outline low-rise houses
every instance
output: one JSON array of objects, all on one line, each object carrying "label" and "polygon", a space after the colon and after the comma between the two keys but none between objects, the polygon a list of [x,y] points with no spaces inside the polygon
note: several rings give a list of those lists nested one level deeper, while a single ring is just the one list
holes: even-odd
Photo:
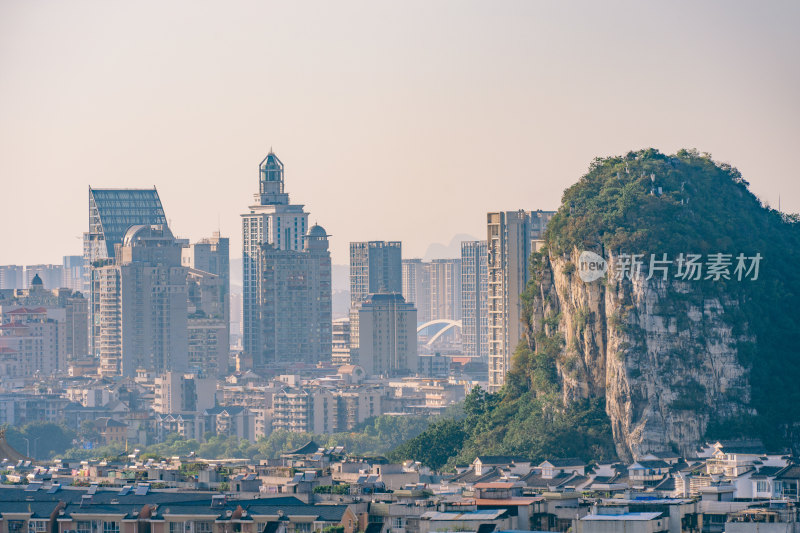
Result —
[{"label": "low-rise houses", "polygon": [[[8,523],[4,532],[66,533],[78,529],[100,533],[154,531],[227,533],[316,532],[333,526],[340,531],[383,533],[433,533],[447,531],[510,531],[715,533],[749,531],[800,532],[796,489],[800,464],[792,457],[763,454],[753,461],[753,469],[735,476],[707,472],[718,466],[704,458],[686,459],[642,458],[630,463],[594,464],[575,458],[549,458],[536,464],[523,457],[482,455],[455,474],[435,475],[417,463],[392,464],[385,459],[348,456],[343,448],[322,447],[312,441],[275,459],[267,459],[254,466],[246,460],[207,461],[191,457],[138,461],[136,452],[113,461],[85,461],[78,465],[37,466],[20,455],[15,462],[4,461],[6,483],[27,483],[26,487],[0,488],[0,517]],[[685,498],[666,486],[668,481],[687,472],[690,464],[694,472],[704,471],[710,481]],[[735,483],[747,473],[749,483]],[[105,523],[115,523],[105,531]]]},{"label": "low-rise houses", "polygon": [[41,485],[36,487],[0,489],[0,523],[2,530],[11,533],[134,533],[145,531],[156,533],[209,533],[314,532],[338,526],[343,533],[357,532],[358,517],[350,505],[312,505],[292,497],[259,498],[240,500],[210,493],[192,493],[153,491],[147,484],[129,485],[120,490],[110,491],[91,487],[87,489],[76,489],[52,485],[47,487]]}]

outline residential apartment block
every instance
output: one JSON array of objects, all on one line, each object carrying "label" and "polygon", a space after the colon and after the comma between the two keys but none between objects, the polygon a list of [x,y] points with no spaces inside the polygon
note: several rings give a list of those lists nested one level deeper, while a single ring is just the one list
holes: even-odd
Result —
[{"label": "residential apartment block", "polygon": [[418,366],[417,357],[417,312],[413,305],[405,302],[401,294],[394,292],[370,294],[362,301],[357,310],[359,326],[357,344],[351,330],[351,344],[353,364],[357,364],[363,368],[368,375],[396,376],[416,372]]},{"label": "residential apartment block", "polygon": [[92,293],[97,313],[97,332],[99,341],[95,346],[100,349],[101,375],[120,375],[133,377],[140,367],[157,373],[170,371],[185,372],[188,368],[188,304],[187,269],[180,264],[181,246],[166,225],[136,225],[127,230],[121,245],[117,245],[115,263],[93,268],[92,280],[93,288]]},{"label": "residential apartment block", "polygon": [[308,227],[308,214],[301,205],[290,204],[288,195],[284,189],[284,165],[271,150],[259,166],[259,191],[255,196],[255,202],[242,217],[243,229],[243,346],[245,353],[252,357],[254,366],[259,367],[274,362],[299,360],[313,362],[331,359],[331,268],[327,234],[321,226]]},{"label": "residential apartment block", "polygon": [[489,392],[496,392],[504,384],[514,350],[522,337],[523,329],[520,295],[524,290],[529,279],[529,256],[542,242],[547,224],[555,213],[551,211],[528,211],[520,210],[488,213],[487,218],[487,277]]},{"label": "residential apartment block", "polygon": [[484,361],[488,360],[488,299],[487,241],[466,241],[461,243],[461,294],[462,348],[464,356],[477,357]]}]

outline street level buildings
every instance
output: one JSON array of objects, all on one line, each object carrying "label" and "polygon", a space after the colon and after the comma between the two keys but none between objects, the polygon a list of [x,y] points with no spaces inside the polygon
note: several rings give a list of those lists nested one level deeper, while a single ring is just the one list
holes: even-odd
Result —
[{"label": "street level buildings", "polygon": [[157,413],[164,414],[194,414],[215,407],[216,383],[216,378],[204,378],[194,374],[186,374],[178,372],[167,372],[155,378],[153,410]]}]

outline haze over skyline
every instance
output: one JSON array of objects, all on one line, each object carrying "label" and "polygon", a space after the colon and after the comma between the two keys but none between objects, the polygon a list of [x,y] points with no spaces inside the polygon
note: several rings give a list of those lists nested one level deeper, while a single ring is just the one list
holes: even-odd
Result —
[{"label": "haze over skyline", "polygon": [[6,202],[0,216],[4,228],[0,264],[52,263],[82,252],[81,234],[88,228],[88,187],[157,187],[173,232],[194,241],[219,229],[231,239],[231,257],[241,256],[241,214],[250,205],[258,183],[258,164],[271,147],[286,165],[286,191],[330,233],[333,262],[346,265],[349,241],[402,240],[404,257],[423,256],[430,243],[447,244],[456,233],[484,236],[486,211],[558,208],[563,190],[577,181],[593,159],[651,146],[667,153],[691,146],[738,167],[759,198],[787,212],[800,212],[800,180],[796,179],[795,151],[800,141],[800,66],[794,57],[800,46],[800,5],[791,1],[762,4],[738,2],[608,3],[453,2],[347,3],[80,2],[64,3],[10,1],[0,4],[0,173]]}]

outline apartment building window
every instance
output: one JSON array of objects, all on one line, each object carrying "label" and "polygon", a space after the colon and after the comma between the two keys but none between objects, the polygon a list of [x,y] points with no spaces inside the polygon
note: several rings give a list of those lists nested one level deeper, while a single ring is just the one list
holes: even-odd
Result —
[{"label": "apartment building window", "polygon": [[184,533],[184,522],[170,522],[169,525],[169,533]]},{"label": "apartment building window", "polygon": [[199,521],[195,523],[195,533],[211,533],[213,528],[213,522],[209,521]]},{"label": "apartment building window", "polygon": [[115,521],[107,521],[103,523],[103,533],[120,533],[120,526],[119,522]]},{"label": "apartment building window", "polygon": [[28,533],[45,533],[47,529],[47,520],[31,519],[28,523]]},{"label": "apartment building window", "polygon": [[311,526],[313,525],[310,523],[296,523],[294,528],[295,532],[296,533],[310,533],[312,530]]}]

